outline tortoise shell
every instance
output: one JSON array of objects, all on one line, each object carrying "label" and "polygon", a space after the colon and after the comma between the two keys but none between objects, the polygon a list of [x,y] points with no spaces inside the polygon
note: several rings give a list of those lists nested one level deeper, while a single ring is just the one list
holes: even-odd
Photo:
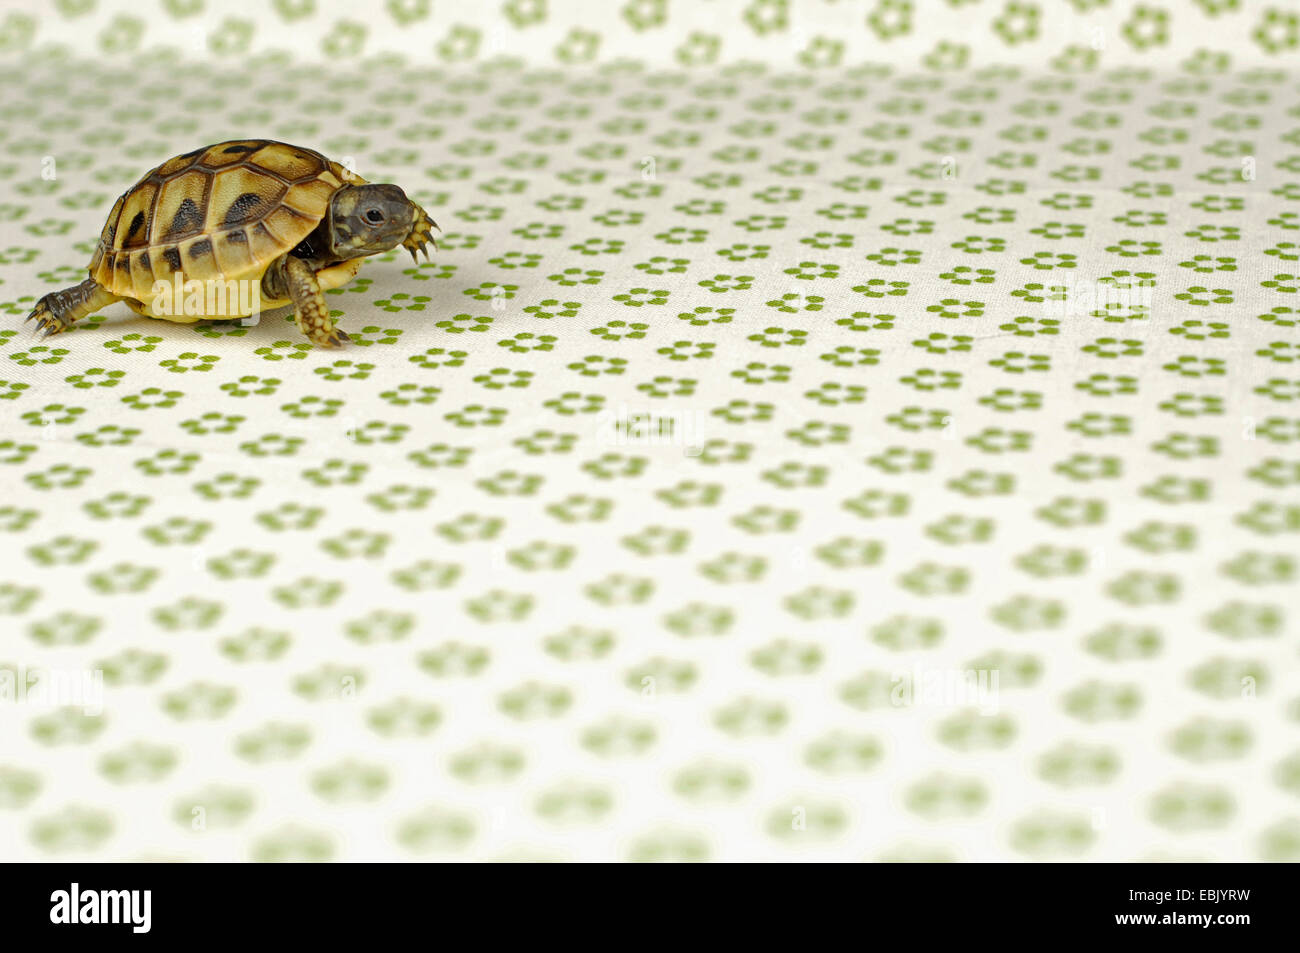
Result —
[{"label": "tortoise shell", "polygon": [[327,215],[332,194],[345,184],[365,184],[365,180],[313,150],[270,140],[232,140],[180,155],[153,169],[118,199],[107,219],[88,272],[93,279],[114,294],[146,303],[153,298],[156,281],[192,280],[259,278],[275,259],[296,247]]}]

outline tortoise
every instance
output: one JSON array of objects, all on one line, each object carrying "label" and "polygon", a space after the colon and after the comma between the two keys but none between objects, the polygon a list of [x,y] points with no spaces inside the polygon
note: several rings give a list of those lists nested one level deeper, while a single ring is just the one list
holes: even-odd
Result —
[{"label": "tortoise", "polygon": [[[202,318],[238,318],[292,304],[299,329],[316,345],[331,348],[349,339],[347,334],[334,326],[322,292],[352,280],[365,257],[401,246],[426,257],[436,223],[395,184],[373,184],[315,151],[269,139],[225,141],[174,157],[151,171],[118,199],[108,217],[83,283],[42,296],[29,316],[47,336],[67,330],[75,321],[120,300],[145,316],[189,324]],[[218,314],[203,308],[178,306],[182,287],[206,304],[223,303]]]}]

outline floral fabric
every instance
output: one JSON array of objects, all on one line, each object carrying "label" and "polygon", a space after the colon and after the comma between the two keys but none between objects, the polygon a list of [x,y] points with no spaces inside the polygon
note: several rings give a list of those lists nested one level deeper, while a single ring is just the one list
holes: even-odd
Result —
[{"label": "floral fabric", "polygon": [[[0,855],[16,859],[1121,860],[1295,860],[1300,854],[1295,624],[1300,513],[1300,121],[1294,12],[1279,3],[959,2],[388,3],[363,20],[348,4],[64,3],[0,14],[5,157],[0,163],[0,532]],[[80,281],[111,203],[149,167],[204,144],[255,135],[303,144],[408,190],[443,226],[432,262],[382,254],[327,299],[352,345],[315,350],[282,312],[245,324],[150,322],[116,304],[59,336],[39,340],[21,322],[40,295]]]}]

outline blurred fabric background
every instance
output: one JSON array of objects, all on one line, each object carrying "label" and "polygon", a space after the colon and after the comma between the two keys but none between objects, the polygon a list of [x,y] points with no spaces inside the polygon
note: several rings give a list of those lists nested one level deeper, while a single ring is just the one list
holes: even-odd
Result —
[{"label": "blurred fabric background", "polygon": [[[0,4],[0,533],[0,855],[10,859],[769,861],[1293,860],[1300,856],[1296,587],[1300,509],[1300,123],[1296,8],[1282,3],[946,0],[682,0],[333,3],[64,2]],[[212,142],[257,136],[306,145],[407,190],[443,227],[432,263],[381,255],[328,299],[353,345],[315,351],[282,312],[251,325],[147,321],[118,305],[44,341],[21,323],[37,297],[80,280],[113,200],[157,163]]]}]

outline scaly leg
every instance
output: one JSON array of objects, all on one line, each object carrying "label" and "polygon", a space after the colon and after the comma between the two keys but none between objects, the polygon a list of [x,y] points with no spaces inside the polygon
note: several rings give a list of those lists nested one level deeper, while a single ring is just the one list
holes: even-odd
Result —
[{"label": "scaly leg", "polygon": [[37,320],[37,329],[44,332],[43,337],[66,331],[75,321],[123,299],[108,291],[92,279],[88,278],[78,285],[44,295],[38,302],[26,320]]},{"label": "scaly leg", "polygon": [[306,262],[287,254],[270,268],[263,282],[263,291],[273,298],[290,298],[294,305],[298,327],[315,345],[328,348],[340,345],[350,339],[344,331],[335,327],[327,306],[316,274]]}]

